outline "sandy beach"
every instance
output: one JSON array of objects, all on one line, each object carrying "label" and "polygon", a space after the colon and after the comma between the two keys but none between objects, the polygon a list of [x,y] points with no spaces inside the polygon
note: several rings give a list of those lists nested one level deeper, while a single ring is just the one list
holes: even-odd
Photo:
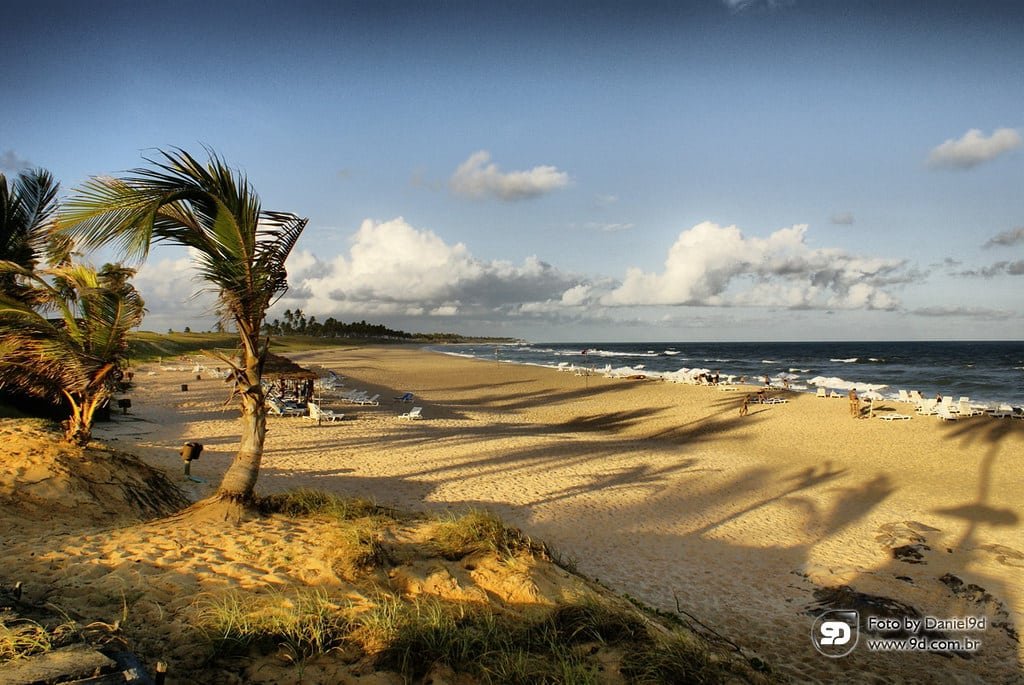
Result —
[{"label": "sandy beach", "polygon": [[[778,674],[803,682],[1023,682],[1024,664],[1017,634],[1024,615],[1022,510],[1024,422],[983,417],[946,424],[931,416],[896,422],[851,419],[847,401],[786,393],[787,404],[751,406],[749,417],[737,414],[744,393],[651,381],[578,376],[549,369],[452,357],[405,347],[337,349],[292,355],[299,363],[330,368],[345,378],[345,386],[382,394],[381,406],[355,406],[327,398],[324,405],[347,415],[343,422],[320,426],[305,418],[271,417],[259,489],[262,494],[307,486],[414,510],[487,508],[577,563],[579,571],[660,610],[686,612],[770,663]],[[137,368],[132,413],[97,426],[95,438],[138,455],[181,480],[180,446],[193,439],[207,448],[191,472],[209,483],[188,483],[193,499],[211,493],[238,445],[237,409],[225,405],[229,388],[209,372],[199,381],[191,371],[165,371],[153,364]],[[827,589],[846,586],[866,595],[894,599],[932,617],[986,616],[986,630],[967,634],[983,641],[977,653],[958,655],[869,651],[863,644],[843,659],[828,659],[817,652],[810,641],[814,608],[849,609]],[[150,543],[135,540],[133,554],[167,553],[174,546],[158,534]],[[412,406],[391,399],[412,391],[425,418],[413,422],[398,417]],[[913,406],[887,402],[875,409],[913,414]]]}]

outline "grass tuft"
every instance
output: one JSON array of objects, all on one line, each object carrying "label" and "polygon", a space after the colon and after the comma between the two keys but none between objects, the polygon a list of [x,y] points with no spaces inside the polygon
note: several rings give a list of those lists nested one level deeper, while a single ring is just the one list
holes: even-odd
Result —
[{"label": "grass tuft", "polygon": [[326,652],[339,645],[351,629],[350,610],[348,606],[337,604],[323,589],[308,589],[287,593],[277,591],[261,594],[254,594],[235,591],[198,600],[196,615],[197,625],[213,643],[215,654],[243,652],[253,646],[278,646],[300,659]]},{"label": "grass tuft", "polygon": [[22,658],[49,651],[53,648],[50,636],[42,626],[30,620],[16,620],[8,624],[0,623],[0,663]]},{"label": "grass tuft", "polygon": [[268,496],[261,499],[258,506],[263,514],[278,513],[287,516],[296,517],[323,516],[340,520],[350,520],[365,517],[387,515],[387,511],[369,500],[358,498],[344,498],[318,490],[301,488],[287,492]]},{"label": "grass tuft", "polygon": [[504,558],[512,557],[521,552],[527,552],[545,558],[549,558],[549,553],[544,545],[536,543],[518,529],[504,524],[500,518],[491,512],[480,510],[471,510],[463,515],[448,515],[441,519],[435,530],[432,542],[437,553],[448,560],[458,560],[470,554],[484,552],[492,552]]}]

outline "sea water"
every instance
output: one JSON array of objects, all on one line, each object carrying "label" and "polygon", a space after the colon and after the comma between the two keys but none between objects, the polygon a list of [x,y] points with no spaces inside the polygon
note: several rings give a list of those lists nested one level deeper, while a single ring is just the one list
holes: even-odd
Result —
[{"label": "sea water", "polygon": [[609,343],[554,343],[478,344],[431,346],[430,350],[491,360],[553,367],[564,366],[582,367],[599,372],[610,368],[622,374],[632,372],[650,377],[684,373],[718,373],[722,380],[761,384],[766,377],[775,385],[788,384],[791,389],[815,393],[819,387],[844,392],[854,387],[861,392],[874,389],[885,397],[896,398],[899,390],[917,390],[925,397],[952,395],[955,400],[968,395],[972,403],[1024,405],[1024,341],[931,341],[915,342]]}]

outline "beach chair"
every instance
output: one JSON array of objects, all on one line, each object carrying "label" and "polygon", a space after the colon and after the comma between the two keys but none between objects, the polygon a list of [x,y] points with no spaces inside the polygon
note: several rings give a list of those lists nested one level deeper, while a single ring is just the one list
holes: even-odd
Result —
[{"label": "beach chair", "polygon": [[819,387],[816,393],[816,397],[821,398],[827,398],[827,393],[825,388],[823,387]]},{"label": "beach chair", "polygon": [[936,405],[938,404],[937,400],[934,399],[924,400],[917,405],[917,413],[923,415],[935,415],[937,411]]},{"label": "beach chair", "polygon": [[911,398],[906,390],[898,390],[898,400],[903,403],[911,403],[915,401]]},{"label": "beach chair", "polygon": [[376,394],[371,397],[364,397],[357,400],[354,403],[365,406],[367,405],[372,406],[379,406],[379,394]]},{"label": "beach chair", "polygon": [[345,414],[341,413],[336,413],[331,410],[322,408],[318,405],[314,403],[309,403],[309,419],[320,422],[329,422],[331,423],[343,420]]},{"label": "beach chair", "polygon": [[1010,418],[1014,416],[1014,411],[1011,405],[1005,404],[1000,404],[998,408],[989,413],[991,417],[998,418]]},{"label": "beach chair", "polygon": [[411,403],[414,399],[414,394],[410,392],[407,392],[402,395],[394,398],[394,401],[399,402],[407,403]]},{"label": "beach chair", "polygon": [[413,420],[422,418],[422,407],[414,407],[408,412],[404,413],[399,416],[402,418]]},{"label": "beach chair", "polygon": [[266,402],[269,414],[279,416],[305,416],[306,410],[293,404],[283,403],[269,397]]},{"label": "beach chair", "polygon": [[924,401],[924,399],[918,390],[913,390],[909,392],[910,401],[916,403],[920,403]]},{"label": "beach chair", "polygon": [[957,413],[962,418],[972,417],[973,416],[982,414],[983,412],[975,409],[970,405],[969,398],[961,397],[957,407]]},{"label": "beach chair", "polygon": [[944,403],[937,406],[935,413],[942,421],[955,421],[959,418],[958,414],[954,412]]},{"label": "beach chair", "polygon": [[362,399],[366,398],[369,394],[365,391],[353,389],[346,393],[342,395],[340,399],[348,402],[355,403]]},{"label": "beach chair", "polygon": [[887,421],[893,421],[908,420],[912,418],[911,416],[902,414],[890,413],[885,414],[877,414],[878,418]]},{"label": "beach chair", "polygon": [[828,394],[829,398],[843,398],[844,396],[836,391],[837,390],[833,390]]}]

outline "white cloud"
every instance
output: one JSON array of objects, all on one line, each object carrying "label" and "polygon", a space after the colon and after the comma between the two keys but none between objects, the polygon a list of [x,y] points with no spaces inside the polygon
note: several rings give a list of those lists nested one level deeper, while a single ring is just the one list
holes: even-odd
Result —
[{"label": "white cloud", "polygon": [[670,249],[662,273],[648,273],[636,268],[629,269],[623,282],[600,300],[608,306],[680,305],[737,306],[780,306],[792,308],[895,309],[899,302],[881,286],[907,282],[917,275],[907,271],[903,260],[858,257],[833,248],[813,249],[805,244],[807,225],[779,229],[765,238],[748,238],[735,226],[723,227],[711,222],[703,222],[681,233]]},{"label": "white cloud", "polygon": [[561,301],[565,292],[581,285],[582,279],[564,273],[535,257],[528,258],[518,265],[502,260],[485,261],[474,257],[463,243],[449,244],[432,231],[417,229],[400,217],[386,222],[364,221],[352,239],[349,252],[324,263],[310,251],[294,251],[287,264],[292,288],[276,309],[299,306],[305,311],[318,316],[362,315],[367,316],[416,316],[421,315],[479,317],[506,314],[529,302]]},{"label": "white cloud", "polygon": [[1019,147],[1022,141],[1018,131],[1008,128],[995,129],[990,137],[986,138],[980,129],[970,129],[959,139],[949,139],[933,149],[929,155],[927,162],[932,169],[970,169],[984,162],[990,161],[1002,154]]},{"label": "white cloud", "polygon": [[141,328],[152,330],[161,330],[167,327],[190,326],[196,329],[212,324],[217,295],[205,289],[206,285],[198,277],[198,273],[193,266],[194,262],[193,252],[191,248],[186,255],[175,258],[152,259],[155,254],[139,268],[133,282],[145,301],[147,312]]},{"label": "white cloud", "polygon": [[537,166],[525,171],[501,172],[496,164],[490,162],[491,158],[489,152],[482,150],[474,153],[458,167],[450,180],[450,187],[455,193],[472,197],[493,196],[505,201],[513,201],[537,197],[569,185],[570,178],[568,174],[548,165]]},{"label": "white cloud", "polygon": [[989,248],[992,247],[1009,247],[1020,243],[1024,243],[1024,225],[1013,229],[1002,232],[987,241],[983,247]]},{"label": "white cloud", "polygon": [[32,163],[28,160],[21,157],[12,149],[9,149],[0,154],[0,171],[19,172],[31,167]]}]

